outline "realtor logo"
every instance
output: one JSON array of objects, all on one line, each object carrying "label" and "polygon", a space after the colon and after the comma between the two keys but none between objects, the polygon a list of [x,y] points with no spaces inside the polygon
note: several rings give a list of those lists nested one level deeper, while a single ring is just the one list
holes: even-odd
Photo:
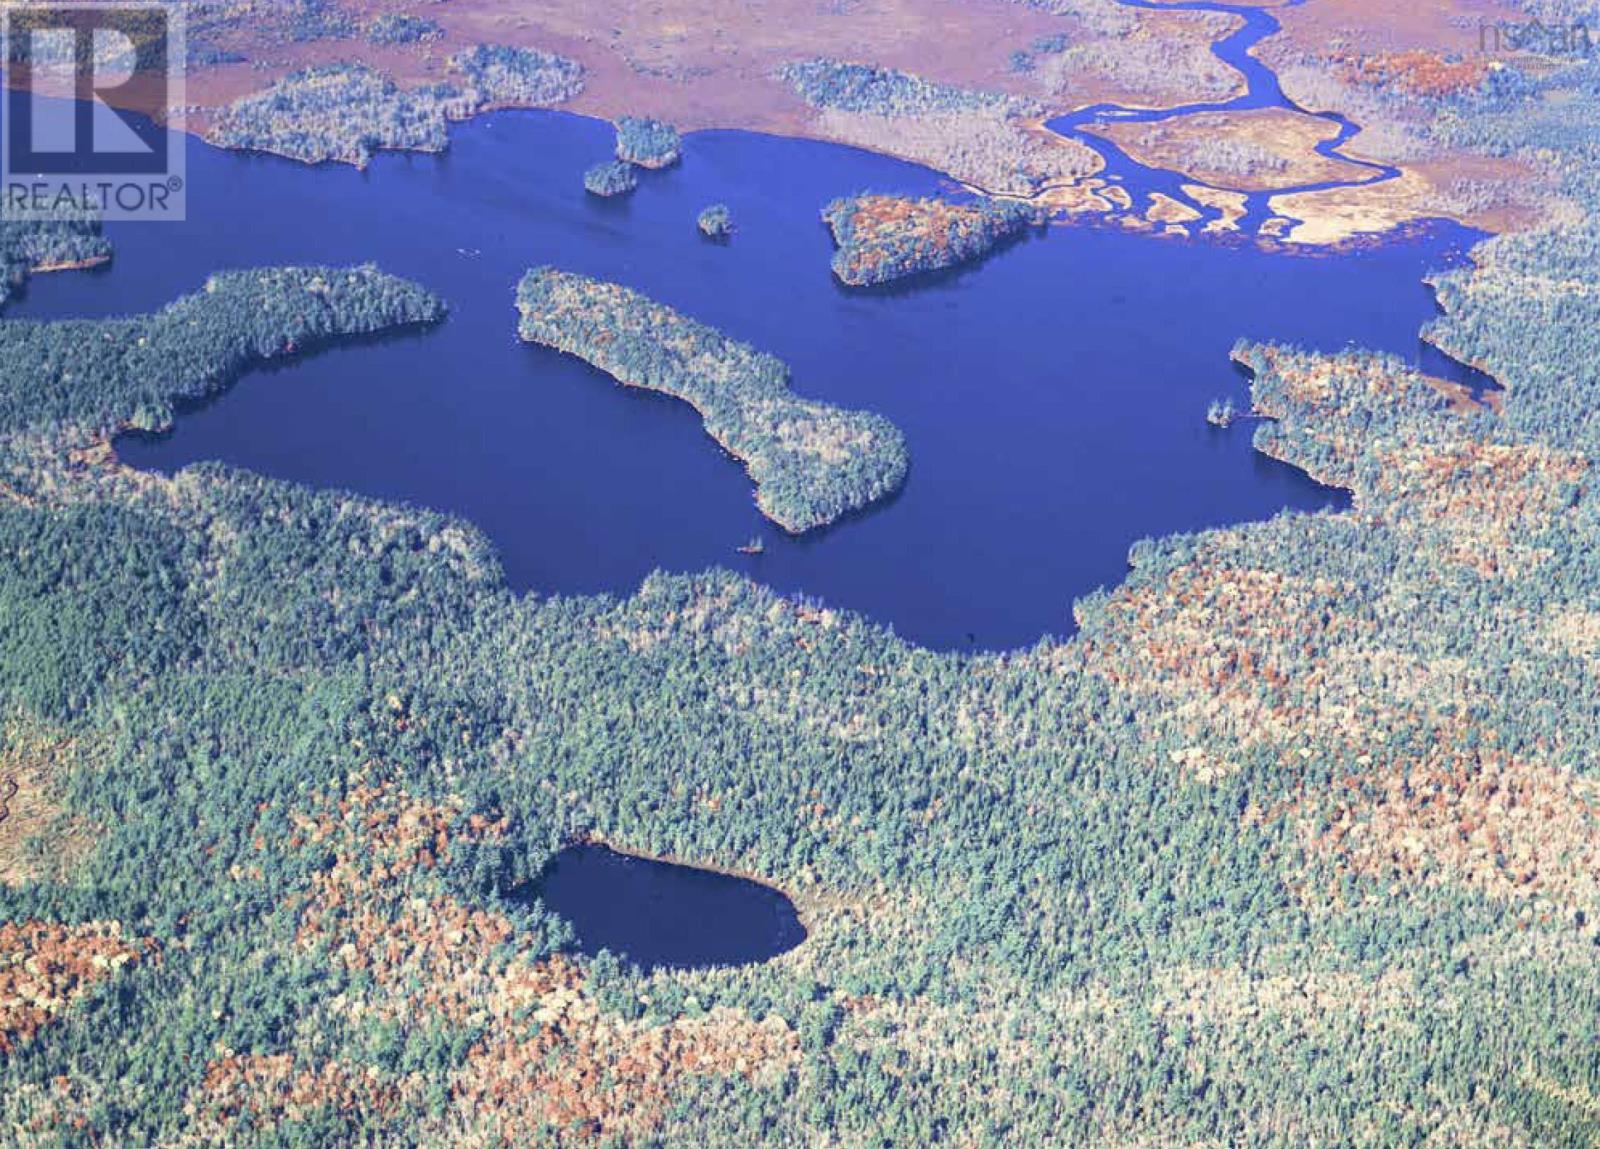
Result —
[{"label": "realtor logo", "polygon": [[161,3],[0,3],[0,34],[6,77],[3,139],[0,143],[0,218],[20,219],[91,215],[107,219],[182,219],[184,214],[184,144],[182,134],[184,39],[180,6]]}]

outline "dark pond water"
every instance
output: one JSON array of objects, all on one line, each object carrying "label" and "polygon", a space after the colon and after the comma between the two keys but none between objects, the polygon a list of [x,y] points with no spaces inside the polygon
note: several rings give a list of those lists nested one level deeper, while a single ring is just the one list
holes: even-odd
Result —
[{"label": "dark pond water", "polygon": [[[1377,249],[1324,258],[1268,256],[1249,248],[1159,240],[1096,227],[1056,228],[975,268],[898,291],[848,292],[829,275],[830,241],[817,212],[831,197],[863,189],[929,194],[941,185],[927,170],[856,150],[734,132],[692,134],[680,167],[647,175],[631,199],[604,203],[582,193],[581,172],[613,144],[609,125],[559,113],[501,113],[461,126],[444,157],[384,155],[365,173],[190,147],[190,219],[185,224],[110,225],[117,260],[108,272],[37,277],[9,316],[103,315],[156,308],[220,268],[272,263],[368,261],[423,282],[450,302],[451,320],[429,333],[332,352],[247,377],[223,398],[182,418],[169,438],[122,440],[118,449],[133,465],[168,470],[210,458],[295,481],[420,503],[473,520],[496,541],[512,585],[545,593],[631,592],[652,568],[688,572],[728,564],[771,586],[866,614],[918,642],[942,648],[1008,648],[1071,630],[1071,601],[1124,575],[1127,548],[1140,538],[1339,504],[1341,497],[1251,450],[1248,424],[1217,432],[1202,419],[1210,399],[1245,392],[1227,353],[1237,337],[1278,338],[1332,351],[1353,343],[1423,357],[1416,330],[1435,310],[1420,277],[1455,260],[1470,236],[1452,227]],[[543,262],[626,283],[788,360],[799,393],[883,413],[905,429],[913,459],[909,483],[897,499],[819,534],[791,540],[759,518],[743,469],[716,449],[686,405],[621,388],[580,362],[515,341],[513,289],[523,270]],[[730,244],[706,242],[694,227],[698,210],[717,200],[731,205],[739,232]],[[763,556],[734,552],[754,533],[767,539]]]},{"label": "dark pond water", "polygon": [[601,845],[579,844],[559,852],[525,896],[538,899],[573,925],[581,951],[592,955],[604,949],[625,957],[647,970],[745,964],[766,960],[797,947],[807,936],[791,901],[778,890],[752,881],[712,871],[624,855]]}]

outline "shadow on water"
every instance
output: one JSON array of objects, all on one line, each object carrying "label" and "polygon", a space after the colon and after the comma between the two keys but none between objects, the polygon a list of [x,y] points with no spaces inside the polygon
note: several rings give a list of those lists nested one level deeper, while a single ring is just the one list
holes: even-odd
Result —
[{"label": "shadow on water", "polygon": [[593,956],[603,949],[628,959],[647,971],[663,968],[699,968],[748,964],[768,960],[797,947],[808,936],[791,901],[780,891],[754,881],[719,872],[628,855],[598,844],[580,843],[560,851],[536,880],[512,895],[525,902],[537,901],[572,924],[580,951]]}]

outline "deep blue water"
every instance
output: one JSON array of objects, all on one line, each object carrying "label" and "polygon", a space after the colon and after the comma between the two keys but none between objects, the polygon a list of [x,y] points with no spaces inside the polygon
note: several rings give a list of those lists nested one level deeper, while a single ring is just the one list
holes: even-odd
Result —
[{"label": "deep blue water", "polygon": [[538,898],[573,926],[580,951],[592,955],[604,949],[625,957],[647,970],[744,964],[769,959],[798,946],[807,936],[791,901],[778,890],[752,881],[712,871],[624,855],[601,845],[579,844],[559,852],[525,896]]},{"label": "deep blue water", "polygon": [[[170,438],[121,440],[118,451],[134,465],[170,470],[206,458],[309,484],[411,501],[466,516],[495,539],[512,584],[541,592],[631,592],[649,571],[732,566],[771,586],[865,613],[922,644],[1005,649],[1070,631],[1072,599],[1123,577],[1128,546],[1141,537],[1267,517],[1285,507],[1323,508],[1339,496],[1251,450],[1249,424],[1218,432],[1202,420],[1209,400],[1246,390],[1227,354],[1236,337],[1278,338],[1330,350],[1354,343],[1419,357],[1418,326],[1435,311],[1421,275],[1452,260],[1471,237],[1454,227],[1373,250],[1326,257],[1273,256],[1245,247],[1160,240],[1092,226],[1057,227],[974,268],[899,291],[854,293],[834,283],[819,208],[834,196],[865,188],[927,194],[941,185],[927,170],[851,149],[728,131],[692,134],[680,167],[646,176],[631,199],[601,202],[582,193],[581,171],[612,148],[610,126],[557,112],[508,112],[460,126],[445,157],[384,155],[365,173],[190,147],[188,223],[108,226],[118,252],[109,271],[37,277],[8,316],[104,315],[156,308],[223,267],[295,262],[374,263],[435,289],[453,308],[447,324],[417,336],[335,351],[246,377],[225,397],[182,417]],[[759,518],[744,472],[703,434],[695,413],[669,398],[625,390],[579,362],[515,340],[514,285],[527,267],[547,263],[628,284],[790,361],[799,393],[883,413],[904,428],[914,461],[901,496],[818,535],[792,540]],[[730,203],[739,232],[728,245],[707,242],[694,227],[697,211],[715,200]],[[761,557],[734,553],[754,533],[768,541]]]}]

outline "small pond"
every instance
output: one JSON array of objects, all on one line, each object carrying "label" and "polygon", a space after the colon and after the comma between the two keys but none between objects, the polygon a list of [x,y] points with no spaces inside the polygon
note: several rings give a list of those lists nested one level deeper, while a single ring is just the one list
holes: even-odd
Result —
[{"label": "small pond", "polygon": [[797,947],[807,936],[792,902],[778,890],[751,880],[709,870],[631,856],[598,844],[577,844],[560,851],[526,892],[573,925],[581,952],[593,955],[604,948],[646,969],[712,967],[765,961]]}]

